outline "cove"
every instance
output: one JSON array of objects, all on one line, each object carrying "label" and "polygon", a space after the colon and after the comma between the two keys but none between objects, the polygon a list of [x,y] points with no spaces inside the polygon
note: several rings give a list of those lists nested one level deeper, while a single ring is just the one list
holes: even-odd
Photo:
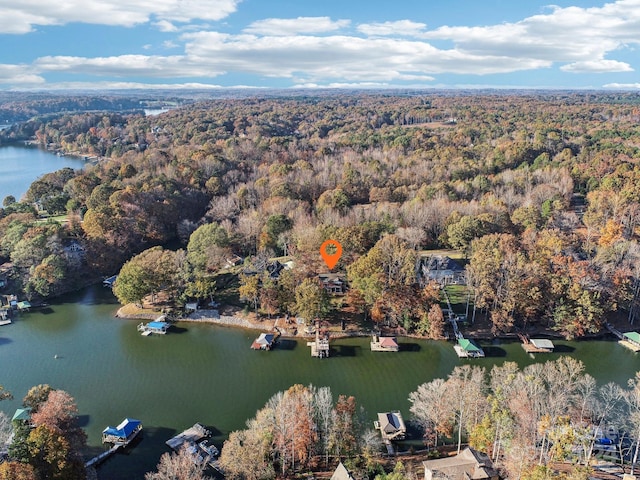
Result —
[{"label": "cove", "polygon": [[468,362],[490,368],[505,361],[516,361],[520,366],[569,355],[584,362],[588,372],[602,384],[612,381],[624,386],[640,367],[640,357],[611,340],[595,340],[575,342],[557,342],[559,353],[530,356],[516,343],[481,344],[488,356],[484,359],[462,360],[456,356],[451,343],[400,338],[402,350],[398,353],[370,352],[368,338],[347,338],[332,342],[332,356],[327,359],[312,358],[305,341],[284,340],[271,352],[250,350],[250,346],[257,332],[182,322],[166,335],[142,337],[136,329],[137,321],[113,318],[118,306],[110,290],[99,285],[61,298],[47,306],[21,315],[11,325],[0,327],[0,381],[17,399],[0,403],[0,409],[11,416],[29,387],[43,382],[67,391],[76,399],[92,453],[101,451],[101,430],[108,425],[117,425],[125,416],[140,419],[144,425],[142,440],[133,448],[106,461],[99,469],[100,479],[142,479],[145,472],[153,470],[163,452],[169,451],[164,442],[176,433],[198,421],[214,428],[214,441],[219,447],[230,431],[241,428],[273,394],[296,383],[330,386],[335,397],[340,394],[354,395],[372,422],[377,411],[399,409],[409,418],[408,394],[420,384],[438,377],[446,377],[455,366]]},{"label": "cove", "polygon": [[18,201],[25,194],[33,181],[45,174],[67,167],[79,169],[84,167],[84,161],[73,157],[60,157],[50,152],[36,148],[14,145],[0,147],[0,201],[9,195],[13,195]]}]

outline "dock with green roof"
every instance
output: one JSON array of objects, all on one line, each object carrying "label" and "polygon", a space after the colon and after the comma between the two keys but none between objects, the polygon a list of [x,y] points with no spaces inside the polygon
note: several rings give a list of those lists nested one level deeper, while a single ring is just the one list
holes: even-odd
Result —
[{"label": "dock with green roof", "polygon": [[636,332],[626,332],[622,334],[622,338],[619,342],[620,344],[633,351],[636,352],[640,351],[640,333]]},{"label": "dock with green roof", "polygon": [[484,351],[477,345],[471,340],[462,337],[458,337],[456,346],[454,344],[454,349],[460,358],[481,358],[485,356]]}]

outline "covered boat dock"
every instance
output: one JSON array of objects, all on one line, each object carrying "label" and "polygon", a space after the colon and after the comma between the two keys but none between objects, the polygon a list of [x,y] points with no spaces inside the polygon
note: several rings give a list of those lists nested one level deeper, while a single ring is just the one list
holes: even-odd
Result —
[{"label": "covered boat dock", "polygon": [[531,339],[526,342],[522,344],[523,349],[528,353],[552,353],[555,347],[552,341],[547,339]]},{"label": "covered boat dock", "polygon": [[454,349],[460,358],[481,358],[485,356],[484,351],[471,340],[463,338],[458,338],[457,344],[454,345]]},{"label": "covered boat dock", "polygon": [[111,443],[115,445],[127,445],[139,434],[143,427],[141,421],[129,418],[125,418],[117,427],[113,427],[109,426],[103,430],[102,439],[102,443]]}]

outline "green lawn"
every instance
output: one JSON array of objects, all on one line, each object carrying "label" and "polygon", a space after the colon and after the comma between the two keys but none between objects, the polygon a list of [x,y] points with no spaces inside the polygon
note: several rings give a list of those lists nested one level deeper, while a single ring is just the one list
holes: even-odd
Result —
[{"label": "green lawn", "polygon": [[[468,289],[466,285],[449,285],[445,287],[445,289],[451,303],[452,309],[455,314],[465,315],[468,296]],[[443,294],[442,305],[443,308],[447,308],[446,301]],[[473,297],[469,298],[470,304],[470,308],[472,308],[473,302]]]},{"label": "green lawn", "polygon": [[429,256],[434,255],[447,256],[453,259],[458,260],[464,260],[464,255],[462,251],[451,249],[436,249],[432,250],[422,250],[418,252],[422,256]]},{"label": "green lawn", "polygon": [[63,224],[67,222],[68,222],[68,217],[67,213],[62,215],[54,216],[50,216],[45,218],[41,218],[37,220],[37,223],[46,223],[52,221],[59,222],[57,223]]}]

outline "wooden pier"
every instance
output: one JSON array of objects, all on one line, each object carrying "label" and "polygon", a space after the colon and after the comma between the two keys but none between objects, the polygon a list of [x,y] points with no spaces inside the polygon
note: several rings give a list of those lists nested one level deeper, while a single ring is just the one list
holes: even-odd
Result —
[{"label": "wooden pier", "polygon": [[319,322],[317,322],[315,332],[315,341],[307,342],[307,346],[311,347],[311,356],[319,358],[325,358],[329,357],[330,351],[329,337],[326,333],[322,335],[320,333],[320,327]]},{"label": "wooden pier", "polygon": [[528,353],[552,353],[555,347],[551,340],[543,339],[530,339],[528,336],[520,334],[519,336],[522,342],[522,348]]},{"label": "wooden pier", "polygon": [[605,328],[619,339],[619,344],[635,352],[640,352],[640,334],[637,332],[627,332],[623,333],[614,328],[610,323],[605,323]]},{"label": "wooden pier", "polygon": [[85,469],[90,467],[95,466],[103,461],[114,453],[123,445],[118,444],[113,446],[108,450],[104,451],[104,452],[85,463]]}]

